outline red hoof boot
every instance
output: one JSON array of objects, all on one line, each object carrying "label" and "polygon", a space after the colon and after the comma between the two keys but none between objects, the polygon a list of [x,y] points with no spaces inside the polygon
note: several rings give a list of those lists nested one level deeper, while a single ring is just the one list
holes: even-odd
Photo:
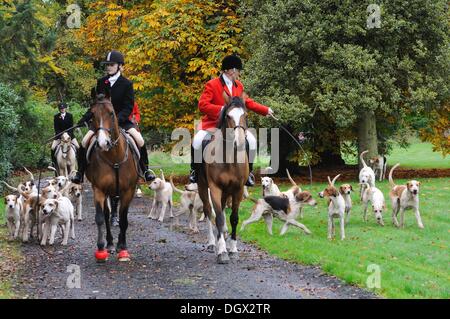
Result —
[{"label": "red hoof boot", "polygon": [[107,250],[105,249],[101,250],[97,250],[95,253],[95,256],[96,260],[98,263],[102,263],[106,262],[109,256],[109,254]]},{"label": "red hoof boot", "polygon": [[127,250],[121,250],[118,254],[118,260],[122,262],[126,262],[130,261],[130,256]]}]

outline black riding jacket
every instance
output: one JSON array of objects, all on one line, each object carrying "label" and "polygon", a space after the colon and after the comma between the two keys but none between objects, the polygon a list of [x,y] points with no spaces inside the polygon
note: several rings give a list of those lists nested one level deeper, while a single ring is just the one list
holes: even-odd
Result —
[{"label": "black riding jacket", "polygon": [[[134,94],[133,85],[131,81],[121,75],[120,75],[112,87],[109,88],[111,99],[117,118],[118,118],[119,126],[126,130],[127,130],[135,126],[129,119],[130,115],[132,112],[134,104]],[[110,85],[107,81],[109,77],[108,75],[97,80],[97,84],[96,88],[97,94],[104,94]],[[80,125],[90,121],[92,117],[92,113],[89,109],[83,116],[78,123]]]}]

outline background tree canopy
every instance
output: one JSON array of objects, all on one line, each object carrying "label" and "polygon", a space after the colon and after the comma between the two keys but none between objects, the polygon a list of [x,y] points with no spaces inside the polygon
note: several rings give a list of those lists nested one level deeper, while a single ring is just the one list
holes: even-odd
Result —
[{"label": "background tree canopy", "polygon": [[247,47],[253,48],[251,57],[246,66],[246,83],[252,94],[273,106],[279,116],[294,132],[305,131],[311,134],[307,144],[315,160],[326,160],[325,154],[335,160],[344,151],[343,142],[356,142],[363,148],[372,147],[376,153],[376,130],[374,145],[367,145],[360,133],[369,125],[376,125],[382,154],[388,150],[387,140],[404,128],[410,115],[427,116],[432,110],[436,116],[443,115],[444,105],[449,101],[449,22],[446,1],[377,1],[381,8],[381,28],[367,29],[367,22],[369,1],[303,1],[299,0],[257,1],[244,1],[244,12],[247,17],[245,26]]}]

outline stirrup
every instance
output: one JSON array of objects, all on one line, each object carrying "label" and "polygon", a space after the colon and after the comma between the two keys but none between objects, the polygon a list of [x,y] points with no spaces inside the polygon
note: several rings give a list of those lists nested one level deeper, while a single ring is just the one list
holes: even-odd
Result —
[{"label": "stirrup", "polygon": [[78,170],[75,174],[75,176],[70,180],[74,183],[77,184],[81,184],[83,181],[83,175],[85,174],[81,174]]},{"label": "stirrup", "polygon": [[144,173],[144,178],[146,182],[150,182],[152,181],[157,177],[149,170],[145,170]]},{"label": "stirrup", "polygon": [[192,183],[197,183],[197,174],[196,170],[192,169],[191,169],[189,177],[189,182]]},{"label": "stirrup", "polygon": [[252,187],[255,185],[255,180],[254,176],[252,172],[250,172],[247,180],[245,186]]}]

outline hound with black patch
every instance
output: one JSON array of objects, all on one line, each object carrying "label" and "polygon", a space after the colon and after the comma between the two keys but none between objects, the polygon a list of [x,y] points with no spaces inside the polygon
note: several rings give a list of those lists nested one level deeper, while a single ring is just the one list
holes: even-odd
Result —
[{"label": "hound with black patch", "polygon": [[251,223],[257,222],[262,217],[264,218],[268,231],[272,236],[272,230],[273,216],[277,217],[285,222],[280,232],[280,235],[284,235],[290,225],[296,226],[303,230],[307,234],[311,234],[310,230],[304,225],[296,221],[296,219],[299,213],[299,207],[307,205],[314,206],[317,204],[309,192],[305,191],[301,192],[298,188],[293,192],[294,196],[294,202],[291,201],[287,195],[275,196],[266,196],[262,199],[255,200],[249,197],[256,204],[249,219],[244,221],[241,227],[241,231],[244,230],[245,226]]}]

